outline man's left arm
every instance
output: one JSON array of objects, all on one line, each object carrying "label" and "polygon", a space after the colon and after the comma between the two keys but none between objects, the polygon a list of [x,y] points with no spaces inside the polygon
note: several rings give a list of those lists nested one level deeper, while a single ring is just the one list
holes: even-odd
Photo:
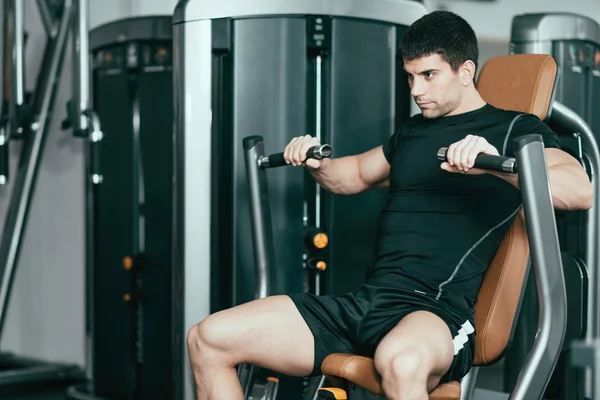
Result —
[{"label": "man's left arm", "polygon": [[[562,150],[554,148],[546,148],[545,151],[549,181],[553,204],[556,209],[569,210],[583,210],[591,208],[593,204],[593,188],[588,176],[578,161],[573,157]],[[441,168],[449,172],[468,174],[479,174],[488,173],[500,177],[519,189],[518,175],[494,172],[473,168],[476,156],[481,153],[499,155],[498,150],[485,139],[481,137],[469,135],[464,139],[451,145],[448,150],[448,162],[442,163]]]}]

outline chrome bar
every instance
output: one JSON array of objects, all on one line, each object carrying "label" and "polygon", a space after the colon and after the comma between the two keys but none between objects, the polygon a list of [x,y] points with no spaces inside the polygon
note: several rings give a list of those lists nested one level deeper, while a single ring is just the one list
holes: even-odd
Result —
[{"label": "chrome bar", "polygon": [[[0,117],[4,117],[5,109],[4,111],[5,89],[5,79],[7,72],[11,72],[5,70],[6,62],[6,57],[10,56],[7,50],[10,50],[7,39],[10,39],[10,32],[6,32],[9,27],[7,19],[10,14],[7,8],[8,6],[6,0],[0,1],[0,47],[1,53],[0,61],[0,100]],[[8,38],[3,37],[8,33]]]},{"label": "chrome bar", "polygon": [[81,133],[89,128],[87,119],[84,112],[90,108],[90,67],[89,59],[90,55],[89,50],[89,0],[73,0],[73,25],[72,29],[73,53],[74,96],[73,101],[76,113],[72,121],[73,127],[73,132],[75,136],[88,136]]},{"label": "chrome bar", "polygon": [[479,372],[479,367],[473,366],[467,374],[461,381],[461,395],[460,400],[469,400],[473,399],[477,377]]},{"label": "chrome bar", "polygon": [[48,3],[48,0],[36,0],[37,2],[39,12],[45,29],[48,37],[54,37],[57,31],[56,28],[56,23],[55,18],[51,10],[53,9],[52,5]]},{"label": "chrome bar", "polygon": [[274,252],[271,213],[268,194],[268,187],[265,169],[260,167],[258,161],[264,154],[264,144],[261,136],[251,136],[244,138],[243,143],[246,170],[250,200],[250,209],[255,255],[254,253],[256,277],[255,299],[263,298],[271,295],[271,284],[274,272]]},{"label": "chrome bar", "polygon": [[93,283],[95,266],[94,262],[95,242],[94,212],[95,186],[103,181],[99,171],[99,149],[102,138],[101,124],[98,115],[90,108],[89,41],[89,0],[72,0],[72,22],[71,26],[72,68],[73,114],[71,121],[74,136],[87,137],[89,142],[85,147],[85,168],[91,179],[87,176],[84,182],[86,194],[85,198],[86,238],[85,295],[86,312],[85,317],[85,369],[91,393],[95,393],[94,370],[94,352],[93,348],[94,338],[94,287]]},{"label": "chrome bar", "polygon": [[[316,138],[322,143],[322,95],[322,56],[319,54],[316,58],[316,100],[315,98],[316,108]],[[318,229],[321,225],[321,188],[320,184],[316,183],[315,206],[315,227]]]},{"label": "chrome bar", "polygon": [[10,71],[10,86],[9,107],[10,129],[8,133],[9,138],[13,136],[21,136],[24,132],[22,117],[23,106],[25,105],[24,48],[24,9],[23,0],[12,0],[11,4],[9,21],[10,51],[11,56]]}]

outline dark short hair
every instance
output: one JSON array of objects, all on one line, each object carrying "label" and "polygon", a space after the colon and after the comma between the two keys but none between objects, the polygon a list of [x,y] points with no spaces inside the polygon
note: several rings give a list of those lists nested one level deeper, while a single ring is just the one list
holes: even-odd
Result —
[{"label": "dark short hair", "polygon": [[452,70],[456,72],[459,66],[468,60],[473,61],[477,69],[479,55],[477,39],[472,27],[462,18],[454,13],[447,11],[434,11],[420,18],[407,28],[400,41],[398,57],[406,61],[411,61],[419,58],[437,54],[451,66]]}]

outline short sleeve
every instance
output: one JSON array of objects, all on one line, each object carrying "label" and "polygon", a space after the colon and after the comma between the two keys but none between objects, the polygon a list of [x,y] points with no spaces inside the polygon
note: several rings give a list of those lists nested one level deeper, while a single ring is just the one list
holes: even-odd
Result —
[{"label": "short sleeve", "polygon": [[384,142],[382,147],[384,155],[390,165],[397,146],[398,137],[400,133],[400,129],[398,129],[395,133],[388,138],[388,140]]},{"label": "short sleeve", "polygon": [[515,139],[531,134],[538,134],[542,136],[543,142],[545,148],[555,148],[560,149],[562,148],[560,140],[557,134],[545,123],[536,116],[531,114],[523,114],[515,121],[509,133],[507,133],[507,137],[504,143],[504,148],[501,150],[503,155],[510,157],[515,157],[514,144]]}]

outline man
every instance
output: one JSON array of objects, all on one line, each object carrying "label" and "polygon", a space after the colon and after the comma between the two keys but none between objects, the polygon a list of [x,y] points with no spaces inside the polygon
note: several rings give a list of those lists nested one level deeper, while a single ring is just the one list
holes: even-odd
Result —
[{"label": "man", "polygon": [[[473,306],[484,274],[521,204],[517,177],[473,169],[474,158],[480,153],[514,156],[513,139],[533,132],[543,135],[554,207],[562,209],[586,209],[592,206],[592,189],[589,179],[577,161],[561,150],[557,135],[536,117],[497,109],[483,101],[474,84],[478,55],[477,37],[466,21],[450,12],[433,12],[416,21],[403,35],[400,47],[412,94],[422,113],[411,118],[383,145],[358,155],[320,161],[305,159],[307,149],[320,143],[310,136],[294,138],[284,150],[286,161],[295,166],[305,166],[325,189],[335,194],[354,194],[375,187],[389,187],[389,198],[382,211],[375,255],[363,285],[355,292],[336,297],[296,294],[256,300],[210,316],[191,329],[188,336],[189,353],[199,399],[243,399],[235,368],[240,363],[254,364],[290,375],[319,374],[320,363],[329,353],[342,352],[373,356],[387,399],[426,400],[429,392],[441,383],[461,379],[471,367],[474,354]],[[437,149],[449,146],[448,161],[440,164],[436,159]]]}]

